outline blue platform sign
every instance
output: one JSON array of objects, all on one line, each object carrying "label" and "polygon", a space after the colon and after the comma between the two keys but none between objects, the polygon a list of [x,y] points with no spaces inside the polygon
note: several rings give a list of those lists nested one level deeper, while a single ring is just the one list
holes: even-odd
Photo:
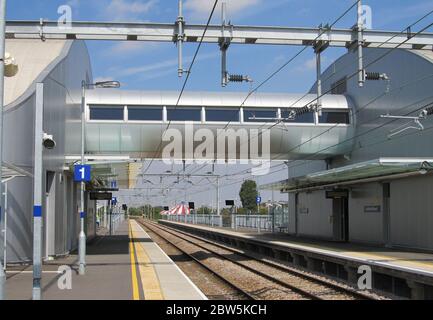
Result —
[{"label": "blue platform sign", "polygon": [[256,198],[256,203],[259,204],[262,202],[262,198],[259,196],[257,197]]},{"label": "blue platform sign", "polygon": [[111,203],[113,204],[111,205],[116,205],[117,203],[117,198],[115,197],[113,197]]},{"label": "blue platform sign", "polygon": [[74,168],[74,178],[75,182],[87,182],[91,181],[91,165],[75,165]]},{"label": "blue platform sign", "polygon": [[111,181],[111,188],[117,188],[117,181]]}]

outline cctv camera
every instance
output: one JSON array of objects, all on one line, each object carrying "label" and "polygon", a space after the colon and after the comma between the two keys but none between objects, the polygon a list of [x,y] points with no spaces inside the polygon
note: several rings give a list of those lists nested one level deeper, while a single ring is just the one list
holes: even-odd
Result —
[{"label": "cctv camera", "polygon": [[52,135],[47,135],[49,134],[44,133],[43,140],[43,145],[45,148],[50,150],[55,148],[56,144],[56,142],[54,140]]},{"label": "cctv camera", "polygon": [[12,55],[7,52],[5,54],[4,62],[5,66],[5,70],[4,73],[5,77],[14,77],[18,72],[18,66],[15,60],[12,56]]}]

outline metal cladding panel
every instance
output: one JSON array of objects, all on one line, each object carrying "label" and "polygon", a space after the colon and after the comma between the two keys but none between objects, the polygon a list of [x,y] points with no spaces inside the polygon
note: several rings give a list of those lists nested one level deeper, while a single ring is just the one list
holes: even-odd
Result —
[{"label": "metal cladding panel", "polygon": [[433,176],[423,177],[410,178],[391,182],[390,199],[390,241],[392,245],[431,250],[433,250],[433,196]]},{"label": "metal cladding panel", "polygon": [[332,200],[325,199],[325,191],[317,191],[310,193],[302,193],[298,195],[297,214],[298,226],[298,235],[311,236],[316,236],[321,238],[332,239],[333,237],[333,225],[330,218],[332,215]]},{"label": "metal cladding panel", "polygon": [[[53,135],[57,145],[56,149],[44,152],[44,175],[46,170],[53,171],[58,173],[63,172],[65,161],[65,153],[79,153],[80,143],[80,111],[81,81],[87,77],[91,80],[92,76],[88,54],[85,44],[79,41],[72,42],[66,41],[62,52],[38,77],[36,81],[44,83],[44,130],[48,133]],[[35,104],[33,83],[24,94],[5,108],[4,160],[33,173],[34,110]],[[9,183],[9,193],[8,250],[7,255],[9,261],[19,262],[31,260],[32,254],[32,232],[31,228],[32,216],[32,180],[27,178],[17,178]],[[75,211],[64,210],[68,205],[63,194],[64,181],[56,194],[56,209],[54,242],[55,254],[63,254],[71,249],[71,245],[76,246],[71,238],[78,234],[78,229],[70,230],[65,222],[65,215],[73,215]],[[21,64],[32,62],[20,61]],[[31,44],[26,50],[31,50]],[[69,196],[68,201],[72,201]]]},{"label": "metal cladding panel", "polygon": [[[382,193],[383,189],[382,185],[378,183],[362,185],[355,186],[351,189],[349,203],[349,233],[350,241],[377,244],[384,244],[383,233],[383,195]],[[365,209],[369,207],[377,207],[381,209],[377,212],[369,212]]]}]

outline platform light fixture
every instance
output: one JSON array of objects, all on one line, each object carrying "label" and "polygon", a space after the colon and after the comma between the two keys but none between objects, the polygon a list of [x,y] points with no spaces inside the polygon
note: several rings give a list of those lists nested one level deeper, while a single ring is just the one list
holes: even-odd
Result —
[{"label": "platform light fixture", "polygon": [[433,169],[433,164],[432,166],[429,162],[425,161],[421,164],[420,170],[419,168],[419,173],[422,175],[426,175],[429,171]]},{"label": "platform light fixture", "polygon": [[87,85],[90,86],[95,86],[93,87],[98,88],[115,89],[120,88],[121,85],[119,81],[104,81],[100,82],[96,82],[95,84]]}]

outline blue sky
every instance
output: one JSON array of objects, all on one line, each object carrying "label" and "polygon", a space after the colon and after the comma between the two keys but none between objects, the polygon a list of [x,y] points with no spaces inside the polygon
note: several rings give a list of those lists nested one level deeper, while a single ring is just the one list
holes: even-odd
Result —
[{"label": "blue sky", "polygon": [[[125,89],[162,89],[179,90],[183,82],[177,76],[177,52],[174,44],[141,42],[137,43],[88,42],[95,78],[120,80]],[[174,22],[177,16],[177,0],[94,0],[90,1],[76,0],[15,0],[8,2],[7,18],[12,20],[45,18],[53,20],[58,18],[57,10],[60,5],[69,4],[73,9],[73,20],[90,21],[137,21]],[[270,25],[314,27],[322,23],[331,23],[355,1],[353,0],[229,0],[229,17],[234,24],[253,25]],[[229,72],[250,75],[258,84],[281,65],[300,48],[296,47],[264,46],[245,46],[233,45],[229,51]],[[432,0],[372,0],[363,2],[373,8],[373,27],[377,29],[387,29],[399,31],[433,8]],[[265,91],[304,92],[311,87],[315,76],[313,55],[312,50],[308,50],[261,90]],[[187,90],[222,90],[220,86],[220,62],[218,46],[208,44],[203,46],[188,86]],[[185,0],[185,17],[187,22],[205,23],[214,0]],[[343,53],[343,49],[329,49],[324,55],[324,68]],[[352,10],[336,27],[351,27],[355,22],[355,10]],[[249,84],[232,84],[225,90],[238,91],[249,91]],[[188,44],[185,50],[185,59],[191,58],[196,48],[196,44]],[[216,11],[214,22],[219,22],[220,12]]]}]

